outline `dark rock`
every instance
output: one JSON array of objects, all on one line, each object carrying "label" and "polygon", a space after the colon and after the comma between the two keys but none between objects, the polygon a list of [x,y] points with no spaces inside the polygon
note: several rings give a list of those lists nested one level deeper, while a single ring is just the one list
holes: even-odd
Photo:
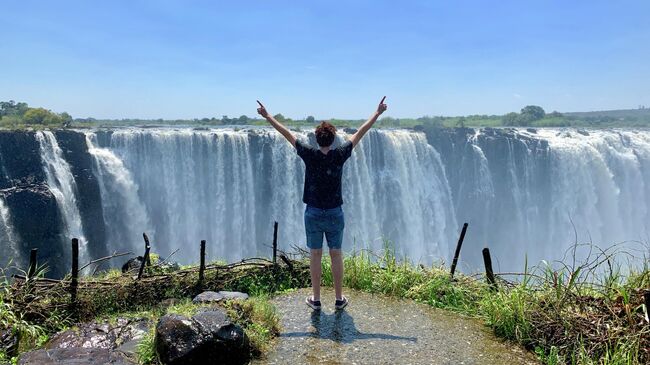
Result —
[{"label": "dark rock", "polygon": [[180,364],[200,364],[202,360],[207,362],[208,357],[203,352],[203,348],[207,342],[196,323],[187,317],[173,314],[169,314],[160,318],[156,327],[155,342],[157,352],[160,359],[163,364],[171,365]]},{"label": "dark rock", "polygon": [[132,341],[139,342],[149,330],[152,324],[147,319],[133,319],[119,318],[113,323],[109,323],[105,322],[101,323],[93,322],[79,325],[75,328],[57,334],[47,343],[46,348],[50,349],[59,348],[101,348],[113,350],[126,343]]},{"label": "dark rock", "polygon": [[3,352],[10,357],[16,356],[18,352],[19,342],[19,338],[17,334],[12,331],[13,330],[7,329],[9,330],[0,330],[0,352]]},{"label": "dark rock", "polygon": [[249,295],[245,293],[240,292],[224,291],[220,291],[217,293],[223,295],[224,299],[229,300],[234,299],[243,300],[247,300],[249,297]]},{"label": "dark rock", "polygon": [[73,365],[133,365],[138,363],[124,357],[123,355],[103,348],[59,348],[55,349],[44,349],[28,352],[19,357],[18,365],[56,365],[60,364]]},{"label": "dark rock", "polygon": [[168,315],[161,317],[156,328],[156,337],[155,342],[157,352],[162,363],[168,365],[185,364],[189,365],[196,364],[216,363],[223,364],[246,364],[250,358],[250,343],[242,328],[232,323],[222,309],[212,308],[200,312],[191,318],[178,315]]},{"label": "dark rock", "polygon": [[70,264],[68,239],[64,234],[62,217],[55,198],[49,188],[44,182],[38,183],[22,183],[2,191],[7,206],[11,212],[12,226],[20,238],[21,245],[19,251],[27,253],[33,248],[38,248],[38,260],[42,263],[48,261],[48,277],[62,277],[69,269]]},{"label": "dark rock", "polygon": [[353,134],[357,132],[358,129],[354,128],[347,127],[343,129],[345,133],[349,134]]},{"label": "dark rock", "polygon": [[73,174],[78,192],[76,197],[85,236],[87,240],[89,253],[90,257],[102,257],[107,255],[105,224],[99,183],[93,171],[94,165],[94,161],[88,150],[85,134],[76,131],[60,130],[54,132],[64,158],[70,166],[71,173]]},{"label": "dark rock", "polygon": [[202,293],[193,298],[193,303],[198,304],[203,304],[216,303],[221,301],[225,299],[224,295],[223,294],[211,291],[206,291]]},{"label": "dark rock", "polygon": [[138,256],[127,261],[122,267],[122,273],[125,273],[139,270],[143,261],[144,260],[142,256]]}]

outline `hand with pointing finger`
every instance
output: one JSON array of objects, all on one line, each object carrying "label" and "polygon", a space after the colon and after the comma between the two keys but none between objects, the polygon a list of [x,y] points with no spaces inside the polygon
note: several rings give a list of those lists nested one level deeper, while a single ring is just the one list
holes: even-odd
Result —
[{"label": "hand with pointing finger", "polygon": [[258,108],[257,109],[258,114],[259,114],[266,119],[267,118],[269,117],[269,113],[268,112],[262,103],[258,100],[256,100],[260,107]]},{"label": "hand with pointing finger", "polygon": [[387,110],[387,106],[384,102],[386,98],[386,96],[384,96],[380,102],[377,108],[377,114],[380,115],[385,111]]}]

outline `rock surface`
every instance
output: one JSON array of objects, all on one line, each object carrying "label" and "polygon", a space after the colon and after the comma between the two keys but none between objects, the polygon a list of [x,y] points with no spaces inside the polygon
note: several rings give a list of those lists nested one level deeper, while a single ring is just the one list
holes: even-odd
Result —
[{"label": "rock surface", "polygon": [[185,365],[214,363],[225,364],[242,364],[247,363],[250,357],[250,347],[248,338],[240,327],[232,323],[225,313],[220,308],[208,308],[198,313],[191,318],[175,314],[166,315],[160,318],[156,328],[156,336],[155,340],[156,350],[162,363],[168,365]]},{"label": "rock surface", "polygon": [[137,272],[140,268],[143,261],[144,260],[142,256],[137,256],[137,257],[129,259],[122,267],[121,269],[122,273],[127,273],[133,271],[133,272]]},{"label": "rock surface", "polygon": [[103,322],[93,322],[79,325],[75,328],[54,335],[45,347],[49,349],[60,348],[73,348],[77,347],[86,348],[101,348],[113,350],[130,341],[139,341],[144,337],[151,327],[152,323],[144,319],[138,319],[118,318],[113,323]]},{"label": "rock surface", "polygon": [[137,345],[153,324],[145,319],[135,319],[119,318],[112,322],[94,322],[82,324],[74,328],[55,335],[46,345],[44,349],[33,351],[23,354],[20,358],[19,364],[42,364],[46,365],[55,364],[115,364],[119,365],[126,364],[137,364]]},{"label": "rock surface", "polygon": [[21,356],[18,362],[19,365],[58,365],[60,364],[71,365],[134,365],[138,363],[128,359],[119,354],[103,348],[80,348],[68,348],[44,349],[30,352]]},{"label": "rock surface", "polygon": [[216,292],[210,291],[206,291],[199,294],[195,297],[192,299],[193,303],[198,304],[205,304],[216,303],[221,301],[224,300],[224,296],[221,294]]},{"label": "rock surface", "polygon": [[245,300],[249,298],[249,295],[245,293],[240,292],[224,291],[219,291],[218,293],[222,295],[226,300],[236,299],[241,300]]},{"label": "rock surface", "polygon": [[283,330],[276,347],[265,359],[255,360],[253,364],[453,364],[539,364],[535,357],[518,346],[501,341],[493,336],[481,322],[406,300],[398,300],[360,292],[346,290],[346,295],[350,300],[349,306],[343,311],[333,312],[334,294],[332,290],[323,288],[322,295],[323,311],[313,313],[304,303],[305,297],[310,294],[310,290],[304,289],[273,299],[282,319]]}]

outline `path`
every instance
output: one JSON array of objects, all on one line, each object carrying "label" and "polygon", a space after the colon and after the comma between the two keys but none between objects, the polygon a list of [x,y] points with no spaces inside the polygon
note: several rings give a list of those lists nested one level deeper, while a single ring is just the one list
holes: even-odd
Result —
[{"label": "path", "polygon": [[332,289],[323,289],[323,307],[321,313],[311,311],[304,303],[305,297],[311,292],[306,288],[295,292],[273,299],[282,317],[283,331],[276,346],[265,359],[256,361],[255,364],[446,364],[491,364],[538,364],[534,356],[519,347],[497,339],[480,322],[408,300],[402,301],[360,292],[346,291],[351,303],[345,311],[333,312],[333,295]]}]

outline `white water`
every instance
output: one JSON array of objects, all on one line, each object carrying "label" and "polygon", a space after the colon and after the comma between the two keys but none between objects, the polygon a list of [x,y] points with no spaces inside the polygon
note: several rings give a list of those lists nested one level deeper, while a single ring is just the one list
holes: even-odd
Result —
[{"label": "white water", "polygon": [[107,240],[107,248],[109,253],[118,252],[126,252],[142,245],[142,232],[146,231],[153,235],[146,209],[142,204],[138,195],[139,188],[133,180],[131,173],[125,167],[122,161],[108,149],[96,147],[91,134],[87,134],[86,139],[88,151],[94,160],[94,173],[98,180],[100,190],[104,220],[106,224]]},{"label": "white water", "polygon": [[[279,221],[281,249],[289,249],[292,244],[304,246],[303,204],[301,200],[304,169],[293,148],[277,133],[269,130],[239,131],[228,129],[205,131],[185,130],[119,130],[113,132],[107,149],[120,159],[135,181],[128,184],[130,191],[136,191],[150,221],[157,246],[167,252],[183,247],[176,258],[185,261],[196,261],[200,239],[208,239],[211,256],[234,260],[253,255],[268,255],[272,236],[273,221]],[[398,251],[414,259],[428,262],[448,257],[447,244],[457,227],[452,208],[450,193],[439,155],[427,144],[425,135],[404,131],[372,133],[354,152],[344,171],[346,228],[345,240],[348,247],[381,249],[384,237],[393,240]],[[113,180],[114,173],[99,175],[102,180]],[[122,214],[130,214],[126,205],[122,205]],[[142,243],[134,241],[134,248],[140,248]],[[307,139],[307,135],[301,133],[298,138]]]},{"label": "white water", "polygon": [[66,237],[74,237],[79,239],[79,246],[80,260],[83,264],[88,261],[87,242],[84,235],[81,219],[76,199],[77,190],[75,181],[69,165],[64,158],[61,150],[53,133],[49,131],[38,131],[36,137],[40,146],[41,157],[49,188],[56,200],[64,221],[66,232]]},{"label": "white water", "polygon": [[0,268],[5,268],[9,262],[13,260],[12,264],[20,264],[20,262],[15,262],[20,259],[20,257],[17,245],[19,241],[12,229],[10,213],[8,208],[5,203],[4,199],[0,195],[0,252],[3,256],[0,260]]},{"label": "white water", "polygon": [[[405,130],[372,130],[355,150],[344,169],[343,186],[346,227],[343,248],[380,250],[387,238],[399,253],[421,262],[449,261],[462,222],[471,223],[461,257],[461,269],[477,270],[482,265],[480,250],[490,246],[497,270],[521,270],[526,257],[531,265],[543,260],[562,259],[574,242],[592,242],[604,248],[623,241],[648,242],[650,223],[650,131],[597,130],[586,133],[571,129],[503,130],[496,132],[485,129],[464,135],[461,130],[443,132],[429,144],[424,134]],[[199,240],[207,239],[209,259],[239,260],[244,257],[269,255],[274,220],[280,222],[279,246],[289,251],[294,244],[304,248],[304,234],[302,192],[304,168],[294,149],[274,130],[262,128],[239,130],[227,128],[208,130],[174,129],[124,129],[86,133],[88,149],[94,162],[93,171],[99,186],[105,226],[108,252],[129,250],[139,254],[142,249],[142,232],[148,232],[156,252],[165,255],[180,249],[173,259],[186,263],[198,261]],[[46,177],[63,215],[68,236],[79,236],[86,245],[75,198],[76,190],[73,177],[52,132],[38,132]],[[17,237],[8,245],[6,219],[0,222],[1,247],[16,247]],[[650,257],[647,245],[625,245],[638,258]],[[314,144],[313,136],[298,132],[299,138]]]}]

